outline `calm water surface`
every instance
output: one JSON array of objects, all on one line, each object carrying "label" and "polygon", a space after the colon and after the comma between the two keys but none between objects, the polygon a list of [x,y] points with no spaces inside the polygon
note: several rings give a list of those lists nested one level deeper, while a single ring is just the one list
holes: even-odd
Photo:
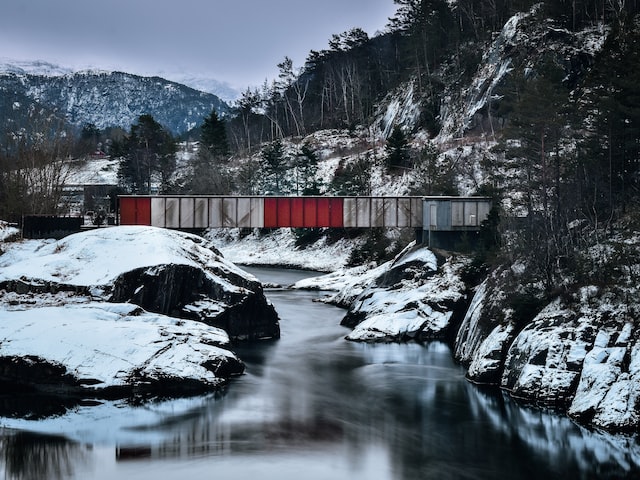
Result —
[{"label": "calm water surface", "polygon": [[[275,289],[266,292],[281,316],[282,340],[249,345],[236,349],[247,365],[247,374],[233,381],[224,394],[132,406],[119,402],[80,407],[58,417],[36,421],[0,419],[0,424],[13,427],[0,432],[0,479],[172,479],[176,478],[221,479],[475,479],[640,478],[640,448],[634,439],[604,435],[578,427],[564,417],[518,406],[498,392],[482,390],[464,380],[462,368],[452,362],[450,349],[444,344],[371,345],[350,343],[343,339],[348,330],[338,325],[345,311],[313,301],[319,294]],[[289,285],[309,273],[272,269],[251,269],[261,280]]]}]

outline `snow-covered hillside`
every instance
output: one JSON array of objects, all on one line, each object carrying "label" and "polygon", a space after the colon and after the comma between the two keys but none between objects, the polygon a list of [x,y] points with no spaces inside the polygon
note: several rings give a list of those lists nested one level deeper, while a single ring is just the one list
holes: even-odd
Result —
[{"label": "snow-covered hillside", "polygon": [[[67,72],[44,62],[35,65],[27,64],[18,65],[4,64],[0,70],[0,88],[5,96],[12,96],[18,99],[23,98],[36,103],[40,106],[61,113],[69,123],[77,127],[92,123],[101,129],[117,126],[128,130],[141,114],[151,114],[156,120],[175,134],[183,133],[197,126],[214,109],[221,115],[228,111],[228,105],[215,95],[157,77],[145,77],[119,72],[97,71],[91,70],[76,72]],[[13,109],[6,108],[5,115],[20,115],[20,108],[30,108],[24,101],[13,102]]]}]

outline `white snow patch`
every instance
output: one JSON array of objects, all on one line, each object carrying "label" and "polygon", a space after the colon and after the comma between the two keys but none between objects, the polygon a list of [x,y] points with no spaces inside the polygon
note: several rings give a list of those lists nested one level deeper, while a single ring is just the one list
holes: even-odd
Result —
[{"label": "white snow patch", "polygon": [[254,278],[227,261],[208,247],[208,242],[198,236],[170,230],[143,226],[119,226],[88,231],[68,236],[58,242],[24,242],[11,246],[5,254],[0,257],[0,280],[47,281],[66,284],[87,286],[108,284],[121,274],[139,268],[168,264],[187,265],[199,268],[213,267],[244,277]]},{"label": "white snow patch", "polygon": [[226,259],[233,263],[257,266],[282,266],[302,269],[306,270],[330,272],[344,267],[347,263],[355,243],[345,238],[334,243],[328,243],[326,238],[322,238],[313,244],[303,248],[296,246],[296,239],[292,229],[282,228],[274,231],[267,235],[262,235],[256,229],[249,236],[241,237],[239,229],[210,229],[206,236],[223,254]]},{"label": "white snow patch", "polygon": [[134,373],[150,377],[161,376],[197,380],[214,386],[221,381],[211,372],[202,366],[206,361],[236,358],[234,354],[220,346],[230,343],[227,334],[223,331],[195,321],[179,320],[161,315],[148,313],[131,304],[92,303],[85,305],[71,305],[30,309],[24,311],[0,312],[0,340],[2,356],[38,357],[63,366],[80,381],[91,381],[101,388],[126,385]]}]

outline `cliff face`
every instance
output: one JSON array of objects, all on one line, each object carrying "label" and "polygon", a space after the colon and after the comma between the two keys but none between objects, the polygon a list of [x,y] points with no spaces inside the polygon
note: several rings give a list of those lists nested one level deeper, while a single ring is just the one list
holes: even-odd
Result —
[{"label": "cliff face", "polygon": [[[225,330],[232,340],[253,340],[267,338],[279,338],[280,334],[277,314],[272,305],[267,302],[259,282],[229,273],[218,276],[209,275],[205,270],[187,265],[168,264],[132,270],[121,275],[115,280],[109,300],[115,302],[129,302],[140,306],[146,310],[175,317],[196,320]],[[228,282],[241,288],[228,289]]]},{"label": "cliff face", "polygon": [[640,404],[637,392],[640,385],[638,362],[640,348],[636,329],[638,304],[623,301],[608,288],[589,286],[582,287],[574,294],[552,300],[521,330],[509,319],[498,322],[490,315],[492,291],[484,283],[477,291],[455,342],[455,357],[468,366],[468,377],[471,381],[498,385],[513,396],[534,404],[558,407],[580,422],[613,431],[635,431],[640,425]]},{"label": "cliff face", "polygon": [[[431,339],[451,340],[454,357],[467,368],[466,378],[475,383],[495,386],[524,402],[563,411],[580,423],[615,432],[635,432],[640,426],[640,338],[637,326],[640,315],[638,280],[640,273],[640,237],[633,235],[603,240],[599,248],[583,251],[584,262],[593,266],[592,272],[568,271],[564,288],[553,292],[531,289],[526,280],[526,260],[496,268],[478,285],[469,284],[468,269],[472,262],[460,256],[437,262],[434,255],[426,248],[409,249],[392,261],[364,274],[355,269],[341,274],[347,278],[341,291],[329,297],[325,301],[350,305],[342,323],[354,329],[346,338],[353,341],[372,342],[424,341]],[[337,274],[330,274],[322,283],[322,278],[299,282],[298,288],[332,287]]]}]

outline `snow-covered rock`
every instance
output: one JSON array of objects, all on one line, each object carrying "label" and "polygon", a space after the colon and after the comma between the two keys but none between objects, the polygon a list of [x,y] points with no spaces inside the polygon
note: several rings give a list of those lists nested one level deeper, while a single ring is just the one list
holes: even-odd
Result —
[{"label": "snow-covered rock", "polygon": [[228,349],[229,339],[225,332],[199,322],[177,319],[147,312],[133,304],[89,303],[59,307],[46,307],[0,313],[0,382],[7,388],[26,389],[48,394],[82,398],[86,395],[116,397],[154,393],[181,395],[209,390],[218,387],[232,375],[243,373],[243,363]]},{"label": "snow-covered rock", "polygon": [[518,334],[510,347],[506,357],[504,371],[502,375],[501,386],[514,396],[524,398],[530,401],[566,407],[573,397],[580,373],[583,356],[589,343],[593,341],[591,326],[584,318],[577,317],[572,310],[562,305],[560,301],[556,300],[550,304],[528,325]]},{"label": "snow-covered rock", "polygon": [[132,226],[102,228],[71,235],[59,241],[26,241],[3,244],[4,253],[0,257],[0,384],[10,389],[27,390],[78,400],[86,396],[123,397],[144,393],[176,396],[216,389],[232,375],[243,372],[243,364],[229,349],[230,336],[235,339],[279,337],[278,317],[273,307],[265,298],[259,281],[223,258],[208,241],[195,235],[158,228]]},{"label": "snow-covered rock", "polygon": [[152,312],[201,321],[210,325],[223,328],[235,339],[275,338],[279,337],[279,326],[276,312],[264,297],[261,284],[255,278],[224,259],[213,247],[211,243],[198,236],[154,227],[124,226],[98,229],[69,236],[57,242],[25,242],[8,249],[7,253],[0,258],[0,289],[20,295],[24,298],[10,297],[13,310],[23,308],[27,301],[34,301],[28,294],[36,292],[39,300],[60,303],[59,292],[73,292],[114,302],[132,302]]},{"label": "snow-covered rock", "polygon": [[453,316],[462,309],[466,298],[466,287],[460,275],[465,262],[450,258],[440,268],[434,254],[426,248],[418,248],[405,252],[387,264],[379,276],[365,288],[352,304],[341,324],[355,328],[346,338],[355,341],[398,341],[410,339],[444,338]]},{"label": "snow-covered rock", "polygon": [[505,284],[513,281],[513,275],[517,275],[517,269],[512,268],[498,269],[491,273],[487,279],[475,288],[475,292],[463,320],[458,329],[454,344],[454,357],[468,368],[467,375],[468,379],[476,383],[499,384],[505,356],[516,332],[513,317],[513,311],[508,305],[507,295],[505,291]]},{"label": "snow-covered rock", "polygon": [[3,242],[14,237],[18,236],[20,232],[18,228],[14,227],[3,221],[0,221],[0,242]]},{"label": "snow-covered rock", "polygon": [[636,431],[640,420],[640,395],[638,387],[640,383],[640,346],[632,333],[634,328],[631,323],[621,319],[615,323],[609,322],[598,331],[589,351],[584,356],[580,379],[576,389],[575,397],[568,411],[569,415],[580,420],[587,421],[598,427],[617,430]]},{"label": "snow-covered rock", "polygon": [[513,396],[539,405],[559,407],[579,422],[612,431],[635,431],[640,423],[640,398],[637,392],[640,384],[640,349],[633,324],[634,303],[622,299],[609,288],[586,286],[547,303],[529,323],[518,325],[505,292],[506,279],[514,280],[504,272],[518,272],[518,267],[494,272],[492,276],[477,288],[466,315],[459,329],[455,344],[455,357],[468,367],[467,377],[474,382],[498,385]]},{"label": "snow-covered rock", "polygon": [[276,266],[324,272],[329,272],[345,266],[356,243],[345,238],[330,244],[324,236],[316,242],[303,248],[296,245],[296,239],[291,228],[281,228],[273,231],[266,235],[262,234],[257,230],[252,231],[250,235],[240,236],[240,229],[211,229],[205,236],[223,253],[225,258],[232,262],[246,265],[259,266]]}]

